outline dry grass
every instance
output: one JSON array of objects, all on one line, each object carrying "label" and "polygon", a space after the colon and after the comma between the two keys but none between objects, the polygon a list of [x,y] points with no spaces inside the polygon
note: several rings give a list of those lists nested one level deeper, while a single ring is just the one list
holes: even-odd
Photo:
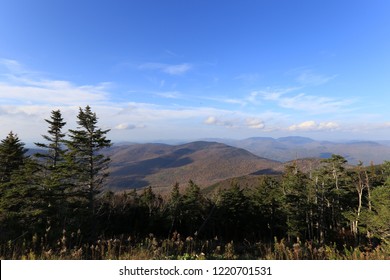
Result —
[{"label": "dry grass", "polygon": [[182,238],[179,233],[174,233],[171,239],[159,239],[150,234],[147,238],[137,239],[122,236],[118,238],[100,239],[92,244],[80,244],[81,236],[76,233],[67,235],[65,231],[62,237],[54,246],[48,246],[43,238],[34,237],[29,241],[25,240],[21,243],[9,242],[0,246],[0,259],[39,260],[87,260],[150,260],[154,259],[165,260],[193,260],[216,259],[223,260],[246,259],[291,260],[390,260],[389,250],[379,246],[371,250],[364,250],[357,248],[344,248],[340,250],[334,246],[324,245],[320,246],[309,242],[298,242],[291,244],[283,240],[275,240],[273,244],[243,242],[239,243],[229,242],[221,242],[216,238],[212,240],[197,240],[192,237]]}]

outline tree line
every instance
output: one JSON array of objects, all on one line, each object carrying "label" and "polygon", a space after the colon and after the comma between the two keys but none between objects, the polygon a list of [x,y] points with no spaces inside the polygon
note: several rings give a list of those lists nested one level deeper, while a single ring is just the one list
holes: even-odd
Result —
[{"label": "tree line", "polygon": [[192,181],[181,191],[178,184],[173,186],[170,195],[163,197],[153,192],[152,187],[148,187],[140,193],[135,190],[129,192],[117,193],[108,192],[101,199],[105,232],[117,236],[124,232],[132,235],[153,233],[168,239],[174,232],[200,239],[210,239],[217,238],[226,242],[233,240],[240,242],[247,241],[254,242],[258,241],[272,243],[276,239],[285,239],[290,242],[309,241],[318,244],[336,245],[341,249],[345,246],[373,248],[379,245],[390,249],[390,161],[378,166],[364,167],[360,165],[346,168],[347,161],[338,154],[324,161],[321,167],[306,174],[299,170],[296,164],[288,165],[282,176],[259,176],[257,185],[252,187],[241,187],[239,183],[233,181],[231,187],[224,189],[218,189],[208,193],[202,192],[199,186]]},{"label": "tree line", "polygon": [[43,135],[44,142],[35,144],[42,151],[27,157],[27,150],[16,134],[10,132],[0,145],[0,242],[17,244],[38,238],[44,239],[47,246],[54,246],[59,239],[77,236],[81,242],[94,244],[98,239],[125,236],[141,239],[151,233],[160,238],[170,238],[177,235],[202,240],[212,239],[224,242],[269,242],[284,239],[291,243],[302,241],[318,244],[333,244],[341,249],[345,246],[362,247],[368,250],[381,246],[390,252],[390,160],[381,165],[365,167],[362,163],[348,167],[346,159],[339,155],[323,160],[319,167],[307,173],[301,171],[294,163],[287,166],[282,176],[259,176],[257,184],[252,187],[240,186],[239,181],[233,182],[230,188],[204,192],[195,182],[190,181],[187,186],[173,185],[170,193],[164,196],[155,192],[151,186],[142,190],[130,189],[120,193],[111,192],[106,184],[107,170],[110,160],[103,150],[111,146],[111,142],[107,137],[108,130],[99,129],[97,115],[88,106],[80,109],[77,118],[78,127],[65,133],[63,129],[66,123],[63,119],[60,110],[52,111],[50,119],[45,120],[48,125],[47,135]]},{"label": "tree line", "polygon": [[[17,135],[11,132],[1,141],[0,148],[0,219],[1,241],[9,240],[13,241],[31,239],[32,235],[45,236],[54,240],[65,230],[73,231],[79,229],[89,233],[88,239],[94,237],[97,229],[95,221],[97,197],[104,186],[104,180],[108,175],[107,170],[109,158],[101,153],[101,150],[110,146],[112,142],[105,136],[110,130],[103,130],[97,126],[98,118],[88,105],[84,109],[80,108],[77,117],[78,129],[69,129],[68,134],[62,130],[66,124],[59,110],[52,111],[50,119],[45,120],[48,125],[47,135],[43,135],[44,143],[34,143],[42,151],[31,156],[27,156],[27,150]],[[51,233],[51,237],[46,235],[47,231]]]}]

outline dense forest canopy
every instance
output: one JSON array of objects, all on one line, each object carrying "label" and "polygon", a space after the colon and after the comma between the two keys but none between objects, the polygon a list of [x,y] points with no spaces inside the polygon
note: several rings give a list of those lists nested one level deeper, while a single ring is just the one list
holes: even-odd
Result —
[{"label": "dense forest canopy", "polygon": [[[252,188],[243,187],[238,180],[228,188],[206,193],[192,180],[185,186],[173,185],[170,194],[164,196],[155,192],[151,186],[140,191],[134,190],[113,193],[106,184],[107,170],[111,159],[102,152],[112,144],[107,135],[109,131],[99,128],[97,115],[88,107],[78,109],[77,128],[67,132],[63,131],[65,124],[60,111],[52,111],[49,119],[45,120],[48,125],[47,135],[43,135],[44,142],[35,144],[42,152],[27,157],[25,145],[14,132],[10,132],[0,143],[0,258],[20,258],[30,253],[43,258],[48,251],[66,258],[66,251],[77,248],[76,258],[105,258],[101,255],[93,255],[102,240],[126,240],[129,249],[148,237],[148,249],[157,252],[171,241],[179,254],[191,252],[210,254],[210,243],[214,244],[214,254],[223,244],[227,258],[234,258],[233,244],[245,251],[245,244],[269,244],[274,252],[283,244],[300,244],[308,248],[329,246],[338,252],[351,248],[362,253],[379,252],[387,258],[390,254],[390,160],[381,165],[365,167],[361,164],[346,168],[347,160],[341,156],[334,155],[324,160],[322,165],[309,173],[302,172],[294,163],[287,165],[283,175],[258,176],[258,184]],[[265,253],[248,246],[252,257],[263,258]],[[189,251],[183,240],[202,245]],[[316,258],[313,254],[300,257]]]}]

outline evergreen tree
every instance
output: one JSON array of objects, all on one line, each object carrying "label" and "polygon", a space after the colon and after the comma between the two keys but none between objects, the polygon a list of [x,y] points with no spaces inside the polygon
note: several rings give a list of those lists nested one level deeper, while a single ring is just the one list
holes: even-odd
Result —
[{"label": "evergreen tree", "polygon": [[219,227],[225,231],[219,236],[225,236],[228,240],[237,239],[249,238],[251,234],[251,227],[255,226],[251,222],[251,200],[246,197],[243,191],[237,183],[233,183],[230,189],[225,190],[220,193],[220,198],[217,204],[218,208],[217,215],[219,219],[217,219],[221,222]]},{"label": "evergreen tree", "polygon": [[147,189],[146,187],[140,197],[140,203],[147,208],[147,211],[149,218],[153,216],[158,209],[160,205],[159,200],[155,193],[154,193],[152,188],[150,185]]},{"label": "evergreen tree", "polygon": [[286,225],[286,214],[283,208],[285,204],[285,197],[283,197],[282,187],[280,181],[277,177],[265,176],[259,177],[259,183],[253,191],[250,196],[256,212],[256,225],[258,229],[260,237],[269,239],[267,241],[272,241],[276,237],[282,238],[287,230]]},{"label": "evergreen tree", "polygon": [[385,251],[390,255],[390,186],[389,181],[386,185],[375,188],[372,192],[372,210],[364,210],[361,218],[362,222],[366,227],[370,234],[380,240]]},{"label": "evergreen tree", "polygon": [[161,196],[156,194],[153,190],[151,186],[150,187],[145,188],[139,197],[140,209],[141,210],[140,217],[138,217],[143,225],[143,227],[149,229],[149,232],[154,232],[152,233],[158,234],[163,231],[167,227],[167,223],[165,223],[164,218],[161,214],[162,212],[163,200]]},{"label": "evergreen tree", "polygon": [[308,237],[309,214],[310,206],[310,193],[309,186],[306,175],[299,170],[295,164],[286,166],[282,181],[283,194],[284,198],[284,210],[286,211],[287,225],[288,230],[287,232],[289,240],[292,237]]},{"label": "evergreen tree", "polygon": [[35,234],[42,236],[45,231],[46,219],[45,207],[46,203],[41,187],[41,179],[39,175],[39,169],[37,164],[32,158],[25,159],[25,163],[12,173],[10,181],[0,185],[1,190],[0,203],[0,227],[4,227],[1,231],[4,238],[11,239],[16,239],[22,236],[29,238]]},{"label": "evergreen tree", "polygon": [[19,169],[24,163],[26,158],[25,154],[28,150],[24,148],[24,143],[22,143],[16,134],[11,131],[6,138],[1,141],[0,148],[0,183],[5,183],[10,181],[12,173]]},{"label": "evergreen tree", "polygon": [[64,163],[64,157],[65,153],[64,140],[65,134],[62,130],[66,123],[63,120],[60,110],[51,111],[51,118],[44,120],[50,125],[47,131],[48,135],[41,135],[48,143],[35,143],[36,146],[46,151],[44,152],[35,154],[39,161],[39,165],[41,170],[42,184],[46,205],[46,214],[48,226],[52,228],[52,233],[54,233],[54,237],[62,232],[62,230],[67,227],[65,223],[68,213],[67,195],[66,191],[68,187],[67,180],[67,169]]},{"label": "evergreen tree", "polygon": [[35,154],[37,157],[45,159],[46,161],[45,163],[47,168],[55,169],[58,165],[63,159],[64,153],[63,144],[65,135],[62,131],[62,128],[67,124],[63,120],[60,110],[56,110],[51,112],[51,120],[45,119],[45,121],[49,124],[48,135],[41,135],[48,143],[35,143],[35,145],[46,150],[48,152],[44,154],[40,153]]},{"label": "evergreen tree", "polygon": [[171,224],[169,232],[169,237],[174,231],[178,231],[178,229],[180,229],[182,221],[182,207],[183,201],[182,203],[183,198],[181,194],[180,193],[179,185],[177,182],[173,187],[171,193],[170,198],[168,202],[167,215],[171,223]]},{"label": "evergreen tree", "polygon": [[74,192],[73,206],[75,207],[74,211],[84,212],[87,216],[90,222],[92,227],[96,226],[92,220],[96,212],[95,204],[97,195],[101,192],[105,178],[108,176],[107,168],[110,160],[109,157],[101,153],[103,149],[111,146],[111,141],[105,137],[110,130],[103,130],[97,126],[98,120],[96,113],[92,112],[90,106],[86,106],[85,109],[80,108],[77,122],[78,126],[76,130],[69,129],[69,135],[70,139],[66,141],[68,151],[66,155],[66,159],[69,171],[71,175]]},{"label": "evergreen tree", "polygon": [[74,130],[70,129],[69,133],[70,140],[66,141],[68,149],[69,149],[68,158],[77,172],[77,180],[75,183],[80,190],[86,193],[92,213],[94,213],[94,203],[95,197],[101,190],[104,179],[109,175],[106,171],[110,158],[100,153],[103,148],[111,147],[111,141],[106,138],[106,134],[111,130],[103,130],[97,127],[98,118],[95,113],[92,112],[90,107],[88,105],[83,111],[80,107],[78,117],[78,129]]},{"label": "evergreen tree", "polygon": [[31,229],[36,226],[41,214],[41,196],[39,192],[39,181],[36,176],[37,166],[33,160],[28,158],[25,154],[27,150],[16,134],[10,132],[6,138],[1,141],[0,148],[0,224],[2,234],[2,238],[13,238],[22,235],[22,232],[31,233]]},{"label": "evergreen tree", "polygon": [[347,220],[343,212],[350,211],[351,199],[355,199],[353,198],[350,186],[351,184],[345,165],[347,162],[345,158],[339,155],[332,155],[331,158],[322,161],[323,165],[319,169],[314,172],[312,184],[313,183],[315,192],[316,220],[315,226],[317,231],[317,239],[321,242],[331,239],[343,232],[347,226]]},{"label": "evergreen tree", "polygon": [[183,212],[182,212],[184,224],[185,232],[191,235],[197,235],[198,233],[197,231],[200,229],[206,219],[207,214],[205,213],[206,207],[206,202],[200,190],[200,187],[191,180],[190,180],[183,196],[182,203]]}]

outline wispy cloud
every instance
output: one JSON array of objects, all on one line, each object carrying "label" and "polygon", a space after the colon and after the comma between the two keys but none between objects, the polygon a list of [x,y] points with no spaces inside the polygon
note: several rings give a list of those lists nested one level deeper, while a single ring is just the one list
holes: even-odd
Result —
[{"label": "wispy cloud", "polygon": [[146,63],[139,65],[139,69],[144,70],[157,70],[170,75],[180,75],[184,74],[190,70],[191,68],[192,70],[192,65],[188,63],[178,64],[173,64],[153,63]]},{"label": "wispy cloud", "polygon": [[95,85],[78,86],[66,81],[40,81],[39,85],[31,83],[26,83],[15,85],[4,83],[0,83],[0,97],[4,102],[8,102],[22,104],[48,104],[67,105],[84,104],[90,102],[106,101],[108,93],[107,93],[105,84]]},{"label": "wispy cloud", "polygon": [[260,129],[264,129],[265,127],[264,121],[258,118],[254,117],[245,118],[241,117],[231,118],[218,117],[214,116],[209,116],[204,120],[204,124],[211,125],[221,126],[229,128],[241,128]]},{"label": "wispy cloud", "polygon": [[119,130],[131,130],[139,128],[145,128],[145,125],[137,125],[126,123],[121,123],[117,125],[114,128],[114,129]]},{"label": "wispy cloud", "polygon": [[222,126],[230,128],[236,127],[235,122],[234,120],[224,120],[220,118],[218,118],[214,116],[210,116],[205,119],[204,123],[208,125],[213,125]]},{"label": "wispy cloud", "polygon": [[254,91],[252,91],[249,95],[247,99],[250,100],[254,101],[260,98],[264,100],[273,101],[277,101],[284,95],[288,93],[293,92],[299,89],[301,89],[301,87],[295,87],[277,88],[273,88],[269,87],[264,90]]},{"label": "wispy cloud", "polygon": [[327,83],[337,77],[336,75],[330,76],[329,76],[318,74],[311,70],[305,70],[300,73],[296,79],[299,83],[305,86],[318,86]]},{"label": "wispy cloud", "polygon": [[91,102],[102,102],[108,100],[108,89],[111,83],[102,83],[95,85],[76,85],[68,81],[47,79],[39,76],[34,72],[26,70],[21,64],[16,61],[1,59],[0,64],[7,69],[1,73],[3,78],[0,82],[0,98],[4,104],[45,104],[68,105],[83,104]]},{"label": "wispy cloud", "polygon": [[243,73],[238,75],[233,79],[241,81],[245,83],[253,83],[259,80],[262,77],[257,73]]},{"label": "wispy cloud", "polygon": [[284,97],[277,100],[278,104],[282,107],[297,110],[305,111],[313,114],[336,113],[336,112],[349,111],[351,110],[350,105],[354,102],[351,100],[341,99],[337,99],[326,97],[322,97],[303,94],[305,93],[301,93],[291,97]]},{"label": "wispy cloud", "polygon": [[13,72],[21,72],[22,70],[22,66],[18,61],[14,60],[1,58],[0,61],[0,66],[1,66],[7,69],[8,71]]},{"label": "wispy cloud", "polygon": [[183,97],[183,95],[178,91],[168,91],[166,92],[155,92],[154,94],[160,97],[171,99],[178,99]]},{"label": "wispy cloud", "polygon": [[[385,134],[390,128],[390,122],[379,113],[368,118],[357,109],[351,108],[354,100],[302,93],[303,89],[309,91],[303,84],[293,87],[274,87],[242,93],[226,92],[221,95],[195,96],[167,86],[164,80],[159,79],[153,90],[136,91],[138,102],[119,102],[112,92],[115,88],[109,83],[99,83],[90,85],[80,84],[65,80],[53,79],[41,73],[29,70],[17,61],[0,59],[0,126],[3,132],[15,130],[25,142],[46,133],[44,119],[49,117],[51,110],[60,108],[69,126],[76,126],[76,118],[79,106],[91,105],[101,121],[103,127],[112,129],[111,133],[119,139],[146,139],[181,138],[185,135],[197,135],[202,136],[218,134],[222,137],[241,137],[251,136],[255,133],[285,133],[289,131],[298,132],[325,132],[334,131],[348,133],[355,133],[375,131]],[[179,75],[191,69],[191,65],[148,64],[145,69],[154,69],[172,75]],[[329,116],[338,120],[344,120],[342,124],[337,121],[329,121]],[[160,98],[172,99],[176,102],[169,102]],[[325,114],[321,118],[312,115]],[[309,77],[301,77],[308,81]],[[295,113],[299,121],[295,120]]]},{"label": "wispy cloud", "polygon": [[254,129],[261,129],[265,128],[265,124],[264,123],[261,119],[255,118],[248,118],[247,120],[246,118],[246,123],[245,123],[247,127]]},{"label": "wispy cloud", "polygon": [[295,124],[290,126],[287,130],[294,131],[329,131],[336,130],[340,128],[339,124],[335,122],[322,122],[318,123],[314,121],[306,121],[299,124]]},{"label": "wispy cloud", "polygon": [[335,113],[341,113],[350,112],[354,110],[351,106],[355,101],[351,99],[334,98],[323,96],[310,95],[303,93],[296,93],[304,88],[300,87],[287,87],[285,88],[269,88],[262,90],[253,91],[241,98],[219,97],[201,97],[204,99],[220,102],[222,103],[235,104],[239,105],[243,107],[250,105],[254,105],[258,106],[267,102],[273,102],[281,108],[299,111],[314,115],[318,114]]},{"label": "wispy cloud", "polygon": [[205,100],[207,100],[214,101],[222,103],[233,104],[243,106],[247,105],[249,103],[244,99],[240,99],[225,97],[217,97],[201,96],[203,97],[198,97]]},{"label": "wispy cloud", "polygon": [[302,86],[306,87],[309,86],[317,86],[325,84],[329,82],[337,77],[337,75],[327,75],[320,73],[319,73],[313,69],[306,67],[301,67],[293,69],[292,69],[285,73],[289,76],[293,77],[295,82],[296,82]]},{"label": "wispy cloud", "polygon": [[148,103],[142,103],[132,102],[125,105],[121,104],[122,107],[118,108],[119,109],[116,113],[115,118],[120,118],[126,120],[130,123],[144,123],[146,124],[151,123],[178,122],[182,122],[184,123],[190,119],[195,120],[199,120],[199,122],[210,116],[233,114],[231,111],[223,110],[210,107],[197,107],[167,106]]},{"label": "wispy cloud", "polygon": [[339,99],[327,97],[311,95],[308,95],[304,93],[300,93],[292,95],[291,94],[287,95],[287,94],[295,91],[300,88],[287,88],[283,90],[273,90],[259,91],[251,93],[257,97],[260,96],[263,100],[276,102],[278,106],[284,108],[302,111],[312,114],[319,114],[340,112],[351,111],[350,105],[353,104],[353,100],[347,99]]}]

